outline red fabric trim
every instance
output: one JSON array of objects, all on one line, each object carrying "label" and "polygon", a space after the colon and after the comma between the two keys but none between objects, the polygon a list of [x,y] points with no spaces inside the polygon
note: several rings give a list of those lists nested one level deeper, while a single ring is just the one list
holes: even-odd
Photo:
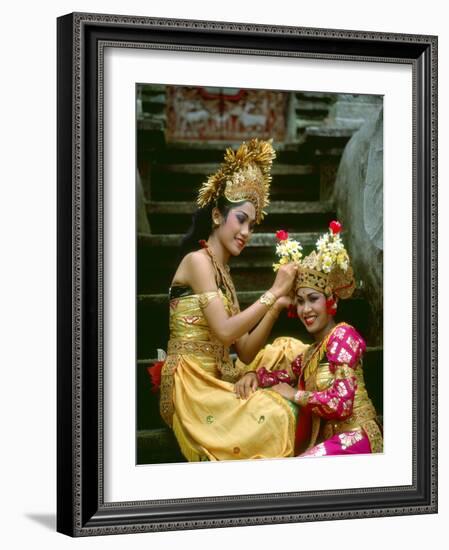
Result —
[{"label": "red fabric trim", "polygon": [[164,364],[164,361],[159,361],[150,366],[146,368],[147,372],[150,378],[151,386],[152,384],[151,391],[152,393],[156,393],[159,391],[161,383],[161,374],[162,368]]}]

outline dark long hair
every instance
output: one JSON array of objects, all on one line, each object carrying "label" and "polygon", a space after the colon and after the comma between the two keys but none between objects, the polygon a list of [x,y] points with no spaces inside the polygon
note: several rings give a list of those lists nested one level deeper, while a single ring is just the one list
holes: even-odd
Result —
[{"label": "dark long hair", "polygon": [[202,208],[198,208],[192,216],[192,222],[189,229],[182,239],[179,252],[178,264],[187,253],[200,249],[199,241],[208,239],[212,231],[212,211],[215,206],[218,209],[225,221],[231,209],[243,204],[248,201],[243,201],[236,203],[229,202],[224,196],[220,196],[216,204],[210,204]]}]

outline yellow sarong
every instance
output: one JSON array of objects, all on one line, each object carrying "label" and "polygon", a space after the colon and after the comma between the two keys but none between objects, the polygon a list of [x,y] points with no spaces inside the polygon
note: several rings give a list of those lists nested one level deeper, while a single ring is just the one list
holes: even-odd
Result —
[{"label": "yellow sarong", "polygon": [[[239,361],[234,365],[229,357],[229,351],[212,335],[199,304],[202,295],[190,295],[170,300],[170,339],[167,359],[162,371],[161,396],[161,416],[172,427],[183,454],[190,461],[293,457],[296,421],[296,407],[275,392],[267,389],[259,389],[246,400],[238,399],[234,391],[234,382],[249,368]],[[304,350],[304,344],[292,338],[277,339],[276,345],[266,347],[258,355],[252,365],[263,366],[265,356],[269,361],[268,369],[286,368],[296,356]],[[226,307],[226,297],[220,293]]]}]

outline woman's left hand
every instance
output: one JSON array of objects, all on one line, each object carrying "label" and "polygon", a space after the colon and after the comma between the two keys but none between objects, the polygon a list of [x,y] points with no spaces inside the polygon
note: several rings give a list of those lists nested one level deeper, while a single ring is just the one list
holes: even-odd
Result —
[{"label": "woman's left hand", "polygon": [[288,384],[286,383],[279,383],[275,385],[270,388],[275,391],[282,396],[287,399],[291,401],[294,401],[294,397],[296,392],[296,390]]},{"label": "woman's left hand", "polygon": [[279,311],[285,308],[287,308],[294,304],[294,300],[291,296],[287,295],[289,296],[283,296],[277,299],[275,303],[275,306]]}]

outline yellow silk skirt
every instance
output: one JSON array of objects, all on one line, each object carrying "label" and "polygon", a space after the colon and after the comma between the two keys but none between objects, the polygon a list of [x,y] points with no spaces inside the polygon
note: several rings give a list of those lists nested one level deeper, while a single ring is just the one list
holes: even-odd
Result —
[{"label": "yellow silk skirt", "polygon": [[[172,427],[183,454],[189,461],[210,460],[224,460],[293,457],[296,423],[296,406],[269,389],[259,389],[246,400],[238,399],[234,391],[234,384],[222,380],[215,361],[211,356],[197,354],[180,354],[170,358],[177,363],[172,375],[173,379],[172,393],[173,399],[173,410]],[[305,348],[300,341],[290,338],[282,338],[262,350],[251,365],[264,366],[269,370],[284,368]]]}]

